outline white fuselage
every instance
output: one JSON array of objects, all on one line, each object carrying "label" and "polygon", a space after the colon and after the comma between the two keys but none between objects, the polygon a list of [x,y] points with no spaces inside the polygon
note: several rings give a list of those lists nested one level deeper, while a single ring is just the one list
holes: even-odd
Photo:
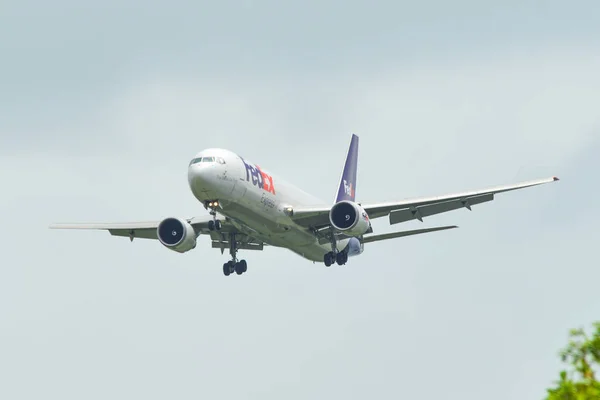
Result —
[{"label": "white fuselage", "polygon": [[[201,202],[218,200],[220,206],[217,213],[224,215],[239,229],[271,246],[287,248],[307,259],[314,261],[322,261],[325,254],[331,251],[331,244],[319,244],[314,233],[307,229],[296,224],[285,212],[286,207],[324,206],[326,203],[273,175],[268,171],[228,150],[220,149],[207,149],[197,154],[195,158],[210,157],[220,158],[222,162],[204,162],[190,163],[188,171],[188,182],[195,197]],[[338,250],[345,249],[348,239],[336,242]]]}]

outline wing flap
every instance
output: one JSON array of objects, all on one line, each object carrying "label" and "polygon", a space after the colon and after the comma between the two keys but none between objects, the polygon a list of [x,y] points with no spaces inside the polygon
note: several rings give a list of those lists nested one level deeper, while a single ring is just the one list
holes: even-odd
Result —
[{"label": "wing flap", "polygon": [[471,206],[494,200],[494,194],[486,194],[478,196],[468,197],[462,199],[446,201],[422,206],[407,208],[399,210],[391,211],[389,215],[389,220],[390,224],[395,224],[405,222],[416,219],[422,221],[423,218],[433,215],[463,208],[471,209]]},{"label": "wing flap", "polygon": [[108,229],[109,233],[113,236],[129,237],[132,241],[134,237],[135,238],[146,239],[158,239],[157,230],[148,228],[149,229],[133,229],[129,230],[123,229]]},{"label": "wing flap", "polygon": [[[262,243],[250,243],[236,242],[236,248],[242,250],[256,250],[260,251],[263,250],[264,244]],[[212,248],[216,248],[224,250],[224,249],[228,249],[230,245],[230,241],[212,241]]]},{"label": "wing flap", "polygon": [[429,228],[414,230],[397,232],[382,234],[366,236],[361,239],[362,243],[368,243],[402,237],[420,234],[434,232],[438,231],[458,228],[458,226],[440,226],[442,227]]}]

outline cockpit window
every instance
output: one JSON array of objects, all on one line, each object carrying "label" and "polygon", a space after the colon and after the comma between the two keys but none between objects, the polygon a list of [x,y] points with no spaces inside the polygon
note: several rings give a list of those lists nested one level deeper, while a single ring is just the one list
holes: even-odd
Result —
[{"label": "cockpit window", "polygon": [[190,162],[190,166],[197,163],[212,163],[217,162],[221,164],[225,164],[225,162],[223,158],[219,157],[198,157],[200,158],[195,158]]}]

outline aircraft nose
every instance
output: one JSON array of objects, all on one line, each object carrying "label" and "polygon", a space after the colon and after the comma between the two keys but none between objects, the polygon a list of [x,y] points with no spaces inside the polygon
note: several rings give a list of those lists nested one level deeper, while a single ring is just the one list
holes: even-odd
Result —
[{"label": "aircraft nose", "polygon": [[194,164],[189,167],[188,172],[188,180],[189,184],[192,188],[196,188],[201,190],[205,189],[209,189],[213,186],[214,182],[214,169],[211,165],[205,164]]}]

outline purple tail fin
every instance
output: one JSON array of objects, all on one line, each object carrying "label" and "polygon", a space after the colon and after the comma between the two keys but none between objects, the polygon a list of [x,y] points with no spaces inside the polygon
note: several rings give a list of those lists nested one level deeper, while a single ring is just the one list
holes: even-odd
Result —
[{"label": "purple tail fin", "polygon": [[337,194],[336,203],[344,200],[355,201],[356,182],[357,174],[358,145],[359,139],[357,135],[353,134],[340,182]]}]

